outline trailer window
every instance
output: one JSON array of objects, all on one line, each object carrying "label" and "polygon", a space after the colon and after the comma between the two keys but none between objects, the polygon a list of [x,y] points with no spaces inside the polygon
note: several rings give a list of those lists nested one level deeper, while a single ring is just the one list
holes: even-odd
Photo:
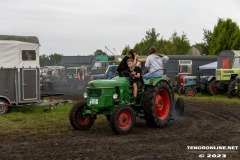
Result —
[{"label": "trailer window", "polygon": [[35,50],[22,50],[22,60],[25,61],[32,61],[36,60],[36,54]]},{"label": "trailer window", "polygon": [[179,65],[179,74],[191,74],[192,70],[192,66],[190,65]]}]

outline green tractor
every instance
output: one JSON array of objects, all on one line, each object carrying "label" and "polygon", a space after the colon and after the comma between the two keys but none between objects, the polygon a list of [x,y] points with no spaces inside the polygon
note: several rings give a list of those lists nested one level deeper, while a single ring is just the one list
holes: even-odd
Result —
[{"label": "green tractor", "polygon": [[172,111],[179,115],[182,115],[184,110],[184,100],[180,98],[174,103],[174,94],[171,86],[168,80],[161,78],[152,78],[146,81],[143,85],[138,87],[138,91],[137,102],[134,104],[132,103],[133,99],[133,89],[129,82],[135,77],[130,74],[126,72],[122,75],[125,77],[116,77],[112,79],[102,80],[98,80],[90,81],[87,86],[87,93],[84,94],[85,101],[77,102],[72,108],[70,112],[69,117],[70,123],[74,129],[81,130],[86,130],[90,128],[93,124],[99,114],[105,115],[110,124],[113,131],[118,134],[126,134],[130,132],[133,128],[136,121],[136,117],[138,117],[145,120],[147,124],[151,127],[160,127],[166,125],[172,118]]},{"label": "green tractor", "polygon": [[240,51],[226,50],[220,52],[218,58],[216,73],[216,77],[209,85],[209,92],[211,95],[215,95],[221,92],[223,93],[227,93],[229,98],[236,96],[235,85],[235,78],[238,76],[240,76]]}]

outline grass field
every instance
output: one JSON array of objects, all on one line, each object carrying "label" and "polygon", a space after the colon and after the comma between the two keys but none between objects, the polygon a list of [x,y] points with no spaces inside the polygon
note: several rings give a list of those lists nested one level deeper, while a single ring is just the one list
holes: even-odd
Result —
[{"label": "grass field", "polygon": [[63,132],[70,130],[69,127],[70,129],[68,118],[68,114],[71,108],[71,104],[67,104],[63,105],[59,105],[54,108],[50,110],[50,108],[48,107],[33,107],[29,106],[25,107],[12,107],[8,113],[4,115],[0,115],[0,137],[7,137],[12,138],[20,136],[22,137],[27,136],[43,136],[47,134],[48,136],[53,135],[57,135]]},{"label": "grass field", "polygon": [[[4,115],[0,115],[0,137],[4,139],[4,137],[13,139],[21,137],[22,138],[27,138],[28,136],[35,137],[43,137],[60,136],[64,134],[72,133],[72,127],[70,126],[68,117],[72,104],[65,104],[63,105],[59,105],[52,109],[48,107],[33,107],[29,106],[25,107],[12,107],[8,113]],[[194,97],[190,97],[180,96],[176,95],[176,98],[181,97],[185,99],[188,99],[200,101],[209,101],[209,105],[211,102],[215,102],[231,104],[240,104],[240,99],[235,98],[233,99],[228,99],[225,95],[213,96],[209,96],[198,94]],[[98,117],[97,123],[104,120],[106,121],[104,116],[100,116],[100,118]],[[108,125],[108,123],[105,124]]]}]

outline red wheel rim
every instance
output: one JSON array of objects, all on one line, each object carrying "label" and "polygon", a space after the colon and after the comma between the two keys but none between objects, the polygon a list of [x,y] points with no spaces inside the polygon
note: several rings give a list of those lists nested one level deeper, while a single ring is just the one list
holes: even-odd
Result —
[{"label": "red wheel rim", "polygon": [[87,125],[90,121],[91,119],[90,115],[89,115],[85,117],[85,118],[81,116],[83,115],[81,115],[83,111],[79,111],[77,115],[77,120],[79,124],[83,125]]},{"label": "red wheel rim", "polygon": [[121,113],[120,114],[118,119],[118,123],[120,127],[120,128],[125,129],[126,129],[130,126],[132,119],[130,113],[126,111],[125,111]]},{"label": "red wheel rim", "polygon": [[187,96],[193,96],[194,95],[194,91],[192,89],[188,89],[187,94]]},{"label": "red wheel rim", "polygon": [[211,87],[213,92],[216,93],[217,89],[216,85],[214,84],[213,83],[212,87]]},{"label": "red wheel rim", "polygon": [[157,95],[156,97],[155,104],[155,108],[157,115],[160,120],[164,120],[168,115],[170,106],[170,100],[169,95],[166,89],[161,89]]}]

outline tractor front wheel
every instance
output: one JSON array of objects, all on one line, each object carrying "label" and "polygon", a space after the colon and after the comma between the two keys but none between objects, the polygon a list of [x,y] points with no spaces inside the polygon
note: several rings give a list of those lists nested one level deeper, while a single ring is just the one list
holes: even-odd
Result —
[{"label": "tractor front wheel", "polygon": [[136,121],[136,118],[135,113],[132,107],[124,105],[119,105],[113,110],[110,119],[110,124],[113,131],[118,134],[126,134],[130,132],[133,128]]},{"label": "tractor front wheel", "polygon": [[208,88],[209,94],[213,96],[218,94],[218,89],[217,82],[214,80],[210,82]]},{"label": "tractor front wheel", "polygon": [[149,127],[160,127],[165,125],[169,122],[171,114],[174,104],[174,98],[173,93],[170,86],[167,82],[163,81],[160,81],[156,86],[152,87],[153,86],[146,87],[146,89],[144,93],[144,104],[143,108],[144,112],[144,117]]},{"label": "tractor front wheel", "polygon": [[194,88],[190,87],[188,87],[185,91],[185,96],[190,96],[194,97],[196,93],[196,90]]},{"label": "tractor front wheel", "polygon": [[84,109],[87,104],[86,102],[79,102],[75,104],[72,108],[70,112],[69,117],[70,123],[74,129],[81,130],[88,130],[93,125],[94,121],[93,117],[89,114],[90,115],[84,115],[83,112],[84,114]]}]

